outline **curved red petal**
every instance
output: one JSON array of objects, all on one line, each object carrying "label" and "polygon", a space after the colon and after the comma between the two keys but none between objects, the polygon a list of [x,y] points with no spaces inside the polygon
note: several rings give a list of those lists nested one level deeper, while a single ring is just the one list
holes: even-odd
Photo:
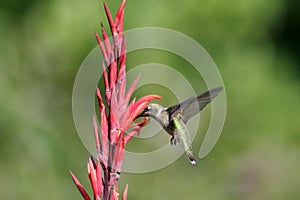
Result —
[{"label": "curved red petal", "polygon": [[88,194],[81,184],[73,173],[70,171],[70,174],[75,184],[82,196],[85,200],[90,200],[90,198]]},{"label": "curved red petal", "polygon": [[161,96],[157,95],[148,95],[146,96],[145,96],[139,99],[134,105],[131,109],[130,112],[131,119],[134,119],[139,113],[143,111],[147,104],[152,100],[157,99],[161,100],[162,98]]},{"label": "curved red petal", "polygon": [[126,200],[127,198],[128,188],[128,184],[126,184],[126,186],[122,196],[122,200]]}]

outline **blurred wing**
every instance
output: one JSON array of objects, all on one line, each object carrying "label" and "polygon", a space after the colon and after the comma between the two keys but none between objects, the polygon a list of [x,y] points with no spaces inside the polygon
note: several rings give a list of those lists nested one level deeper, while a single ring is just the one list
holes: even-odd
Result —
[{"label": "blurred wing", "polygon": [[208,104],[222,91],[223,87],[218,87],[204,93],[196,97],[193,97],[179,104],[169,107],[167,110],[172,118],[174,117],[179,113],[181,113],[183,122],[185,123],[192,117],[198,113]]},{"label": "blurred wing", "polygon": [[182,112],[182,119],[185,123],[192,117],[197,114],[208,104],[222,91],[223,87],[220,87],[213,89],[204,93],[200,95],[192,101],[190,101],[190,104],[185,107]]}]

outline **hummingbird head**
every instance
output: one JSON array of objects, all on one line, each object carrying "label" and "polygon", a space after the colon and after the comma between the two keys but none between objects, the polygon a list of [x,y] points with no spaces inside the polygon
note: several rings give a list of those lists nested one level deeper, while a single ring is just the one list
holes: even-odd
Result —
[{"label": "hummingbird head", "polygon": [[165,109],[165,108],[160,105],[155,103],[152,103],[150,104],[145,108],[143,112],[139,114],[136,118],[143,117],[151,117],[157,119],[161,117],[162,113]]}]

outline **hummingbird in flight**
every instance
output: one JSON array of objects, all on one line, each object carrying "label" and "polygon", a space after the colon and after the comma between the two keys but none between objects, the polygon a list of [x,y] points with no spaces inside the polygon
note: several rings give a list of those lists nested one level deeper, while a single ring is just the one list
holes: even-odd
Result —
[{"label": "hummingbird in flight", "polygon": [[196,160],[193,155],[191,144],[191,137],[188,129],[186,124],[190,118],[197,114],[218,95],[222,91],[223,87],[219,87],[210,90],[196,97],[193,97],[185,101],[175,105],[165,108],[159,104],[155,103],[150,104],[135,118],[143,117],[147,117],[154,118],[164,129],[168,134],[172,136],[170,141],[171,145],[176,145],[177,141],[185,152],[191,163],[192,164],[196,164]]}]

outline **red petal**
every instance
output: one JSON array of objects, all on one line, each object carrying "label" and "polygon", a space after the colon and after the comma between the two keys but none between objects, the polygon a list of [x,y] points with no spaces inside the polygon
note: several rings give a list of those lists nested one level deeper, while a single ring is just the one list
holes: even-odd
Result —
[{"label": "red petal", "polygon": [[105,2],[104,5],[105,10],[109,23],[111,31],[114,36],[115,33],[115,25],[109,10]]},{"label": "red petal", "polygon": [[110,42],[110,41],[106,32],[102,23],[101,24],[101,28],[104,42],[106,49],[107,54],[106,58],[107,56],[106,62],[108,63],[106,63],[108,67],[111,63],[111,59],[113,59],[112,54],[112,48]]},{"label": "red petal", "polygon": [[137,126],[134,128],[128,133],[126,135],[124,138],[124,143],[127,144],[137,132],[139,132],[142,127],[141,126]]},{"label": "red petal", "polygon": [[123,124],[124,130],[127,130],[130,126],[131,123],[139,113],[143,111],[148,103],[152,100],[157,99],[161,99],[163,98],[158,95],[148,95],[141,98],[132,106],[131,106],[132,104],[128,105],[130,106],[129,108],[130,118],[128,118],[125,124],[124,126]]},{"label": "red petal", "polygon": [[145,96],[139,99],[134,105],[130,111],[131,119],[134,119],[139,113],[143,111],[147,104],[152,100],[157,99],[161,100],[162,98],[161,96],[157,95],[149,95]]},{"label": "red petal", "polygon": [[117,64],[114,59],[111,64],[109,69],[110,71],[110,89],[112,92],[115,88],[117,76]]},{"label": "red petal", "polygon": [[88,163],[87,165],[89,174],[88,172],[88,176],[90,180],[92,187],[94,195],[94,197],[98,196],[100,192],[99,193],[98,186],[96,172],[94,168],[94,165],[92,159],[90,158]]},{"label": "red petal", "polygon": [[126,46],[125,39],[124,35],[123,35],[121,47],[119,60],[120,64],[120,70],[119,75],[120,77],[120,73],[124,71],[125,73],[126,69]]},{"label": "red petal", "polygon": [[97,97],[100,110],[101,120],[101,128],[102,134],[108,135],[108,126],[106,113],[105,108],[100,92],[99,88],[97,86],[96,91]]},{"label": "red petal", "polygon": [[103,75],[104,82],[106,93],[106,97],[108,92],[109,94],[109,96],[106,98],[110,99],[110,90],[108,79],[108,78],[105,65],[106,64],[102,63],[102,67]]},{"label": "red petal", "polygon": [[113,191],[112,200],[118,200],[118,198],[119,192],[118,194],[117,189],[113,189]]},{"label": "red petal", "polygon": [[130,115],[129,110],[128,108],[124,108],[123,113],[122,111],[122,115],[120,121],[120,128],[123,129],[121,130],[125,132],[129,127],[126,127],[128,119],[130,119]]},{"label": "red petal", "polygon": [[114,149],[113,155],[112,168],[113,169],[117,171],[120,171],[121,169],[121,165],[123,160],[124,150],[124,132],[120,131],[119,130],[118,140],[117,138],[116,144],[115,144],[113,149]]},{"label": "red petal", "polygon": [[116,24],[118,33],[119,33],[123,32],[124,20],[124,11],[123,9],[120,17],[119,22],[120,23]]},{"label": "red petal", "polygon": [[104,58],[108,65],[108,58],[107,53],[102,41],[101,40],[101,39],[97,33],[95,33],[97,41],[102,52]]},{"label": "red petal", "polygon": [[96,90],[98,101],[100,109],[101,121],[101,126],[102,138],[101,136],[102,142],[101,150],[102,154],[100,155],[102,155],[101,160],[105,167],[107,167],[107,161],[109,145],[108,144],[108,122],[106,114],[105,107],[102,100],[99,88],[97,86]]},{"label": "red petal", "polygon": [[117,93],[116,95],[117,91],[113,89],[111,98],[110,115],[111,118],[110,119],[111,128],[119,128],[119,115],[118,108]]},{"label": "red petal", "polygon": [[99,161],[100,160],[98,160],[96,168],[96,169],[97,185],[99,193],[99,197],[101,196],[103,192],[103,188],[102,177],[101,165]]},{"label": "red petal", "polygon": [[70,174],[76,186],[80,192],[82,196],[85,200],[90,200],[90,198],[86,191],[80,183],[74,174],[70,171]]},{"label": "red petal", "polygon": [[123,14],[124,16],[124,9],[126,2],[126,0],[123,0],[123,1],[120,6],[118,10],[115,18],[115,22],[113,22],[117,25],[121,22],[122,16]]},{"label": "red petal", "polygon": [[129,101],[133,93],[137,83],[141,76],[141,74],[139,74],[135,79],[130,87],[127,92],[125,99],[126,104],[128,104]]},{"label": "red petal", "polygon": [[127,183],[124,191],[124,192],[122,196],[122,200],[126,200],[127,198],[128,189],[128,185]]},{"label": "red petal", "polygon": [[139,135],[142,128],[146,125],[149,120],[149,118],[143,118],[145,119],[137,123],[135,123],[134,127],[129,133],[128,132],[124,138],[124,143],[127,144],[135,134]]},{"label": "red petal", "polygon": [[126,108],[127,104],[123,103],[126,101],[124,101],[126,86],[126,73],[125,69],[121,69],[118,76],[118,86],[119,90],[118,99],[120,112],[123,112],[125,106]]},{"label": "red petal", "polygon": [[100,149],[100,145],[99,136],[98,127],[95,115],[93,117],[94,133],[96,144],[96,148],[98,153],[102,152],[101,151]]}]

